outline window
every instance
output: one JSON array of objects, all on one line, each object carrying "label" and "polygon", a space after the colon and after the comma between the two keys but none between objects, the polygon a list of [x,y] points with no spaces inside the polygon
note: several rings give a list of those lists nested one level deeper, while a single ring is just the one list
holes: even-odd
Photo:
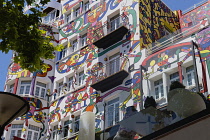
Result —
[{"label": "window", "polygon": [[68,88],[70,92],[73,84],[73,77],[70,77],[68,81]]},{"label": "window", "polygon": [[79,16],[80,12],[80,8],[76,8],[78,9],[75,9],[74,14],[75,18]]},{"label": "window", "polygon": [[79,131],[79,124],[80,116],[78,115],[79,116],[75,116],[74,123],[74,131],[75,133]]},{"label": "window", "polygon": [[70,12],[67,16],[66,14],[66,23],[69,23],[71,20],[71,14]]},{"label": "window", "polygon": [[21,84],[19,94],[22,94],[20,95],[25,94],[29,94],[30,89],[31,81],[21,81]]},{"label": "window", "polygon": [[190,66],[186,68],[187,82],[187,86],[190,86],[195,84],[195,82],[194,79],[195,81],[194,77],[195,73],[194,72],[194,67],[192,66]]},{"label": "window", "polygon": [[11,132],[10,136],[10,140],[13,140],[13,137],[16,136],[20,138],[21,138],[22,128],[23,128],[23,124],[12,124]]},{"label": "window", "polygon": [[58,83],[58,95],[59,97],[62,91],[63,86],[63,82],[59,82],[61,83]]},{"label": "window", "polygon": [[72,50],[74,53],[77,49],[77,40],[74,40],[72,43]]},{"label": "window", "polygon": [[109,71],[108,69],[109,74],[107,75],[111,75],[119,71],[120,65],[120,56],[119,58],[120,54],[119,52],[109,57],[109,63],[108,67]]},{"label": "window", "polygon": [[155,92],[155,99],[159,99],[159,98],[164,96],[163,85],[163,81],[164,80],[160,79],[154,82]]},{"label": "window", "polygon": [[67,56],[67,45],[61,50],[60,55],[60,59],[61,59]]},{"label": "window", "polygon": [[79,83],[79,87],[80,86],[84,84],[84,71],[83,71],[79,73],[79,81],[78,79]]},{"label": "window", "polygon": [[108,113],[108,119],[107,117],[108,121],[108,127],[111,126],[112,126],[118,123],[119,121],[119,98],[116,98],[108,102],[108,107],[107,105]]},{"label": "window", "polygon": [[84,5],[84,11],[87,11],[89,8],[89,2],[86,2]]},{"label": "window", "polygon": [[28,133],[27,138],[27,140],[38,140],[39,129],[41,128],[38,127],[33,125],[29,125]]},{"label": "window", "polygon": [[46,89],[46,84],[39,82],[37,82],[36,85],[35,96],[43,98],[45,97]]},{"label": "window", "polygon": [[171,83],[175,81],[179,81],[179,74],[180,73],[176,72],[170,75],[170,81]]},{"label": "window", "polygon": [[9,86],[9,93],[13,93],[14,89],[14,84],[13,84]]},{"label": "window", "polygon": [[85,46],[87,41],[87,33],[81,36],[81,46]]},{"label": "window", "polygon": [[67,137],[68,135],[69,128],[70,120],[65,120],[67,121],[64,121],[63,134],[64,137]]},{"label": "window", "polygon": [[120,15],[119,14],[115,16],[110,19],[110,31],[113,31],[117,29],[118,27],[119,29],[120,23]]},{"label": "window", "polygon": [[53,140],[57,140],[58,136],[58,125],[56,125],[53,127],[53,131],[52,134]]}]

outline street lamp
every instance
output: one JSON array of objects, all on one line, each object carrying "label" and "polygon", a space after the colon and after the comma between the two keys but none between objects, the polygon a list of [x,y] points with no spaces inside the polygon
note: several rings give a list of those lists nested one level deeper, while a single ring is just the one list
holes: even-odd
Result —
[{"label": "street lamp", "polygon": [[16,118],[25,114],[29,111],[30,107],[28,102],[24,99],[21,97],[11,93],[5,92],[1,92],[0,90],[0,140],[1,140],[1,136],[2,136],[4,131],[4,127],[14,120]]}]

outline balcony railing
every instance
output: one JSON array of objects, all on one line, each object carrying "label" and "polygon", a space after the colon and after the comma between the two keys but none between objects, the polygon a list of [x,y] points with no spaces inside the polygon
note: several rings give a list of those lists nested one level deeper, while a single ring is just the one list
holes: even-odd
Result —
[{"label": "balcony railing", "polygon": [[57,20],[58,22],[59,18],[60,17],[56,17],[56,18],[49,20],[50,19],[46,20],[45,18],[42,18],[42,23],[48,25],[52,26],[57,28],[58,26]]},{"label": "balcony railing", "polygon": [[186,14],[188,12],[198,7],[207,2],[208,2],[208,0],[204,0],[196,4],[193,4],[195,5],[183,11],[182,10],[182,14]]},{"label": "balcony railing", "polygon": [[148,47],[146,51],[147,51],[147,56],[148,56],[163,49],[168,47],[169,46],[175,43],[176,42],[180,41],[182,39],[194,34],[199,31],[209,26],[209,23],[210,19],[207,19],[206,17],[207,22],[204,26],[201,21],[200,23],[199,23],[183,31],[183,29],[180,29],[175,32],[168,34],[170,35],[165,36],[154,42],[148,45]]},{"label": "balcony railing", "polygon": [[101,81],[106,78],[117,73],[122,70],[128,71],[127,70],[129,66],[129,62],[127,58],[125,57],[119,57],[110,61],[105,64],[101,65],[99,65],[99,67],[93,71],[91,71],[91,74],[94,76],[98,77],[94,83]]},{"label": "balcony railing", "polygon": [[[96,30],[94,32],[93,36],[96,40],[95,41],[100,39],[110,33],[122,26],[124,26],[128,28],[129,30],[129,21],[128,17],[124,14],[120,14],[122,15],[118,15],[120,16],[108,22],[97,28],[96,26]],[[104,35],[101,35],[102,34]]]}]

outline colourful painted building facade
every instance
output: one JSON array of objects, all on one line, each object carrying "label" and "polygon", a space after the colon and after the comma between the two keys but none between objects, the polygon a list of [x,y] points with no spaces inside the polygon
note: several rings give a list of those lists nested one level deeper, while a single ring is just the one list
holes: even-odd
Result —
[{"label": "colourful painted building facade", "polygon": [[[105,0],[101,1],[89,0],[64,0],[62,1],[52,1],[44,11],[48,14],[43,20],[43,24],[39,27],[47,31],[46,35],[52,36],[52,42],[55,44],[62,44],[66,47],[60,52],[55,52],[55,59],[51,60],[43,60],[46,64],[46,68],[32,73],[23,69],[17,64],[11,63],[8,69],[8,72],[5,91],[10,92],[24,97],[30,103],[31,109],[25,116],[18,118],[5,128],[4,139],[9,140],[14,136],[29,140],[44,140],[48,139],[53,140],[74,140],[78,139],[85,140],[92,140],[113,139],[117,134],[118,130],[126,130],[125,137],[130,133],[134,131],[132,137],[139,138],[149,133],[140,133],[135,129],[129,128],[129,131],[118,123],[145,108],[143,105],[147,96],[153,96],[157,103],[157,107],[164,109],[167,105],[167,95],[169,88],[171,82],[178,80],[184,84],[188,90],[195,91],[196,77],[193,62],[193,56],[192,41],[198,44],[199,52],[195,48],[195,56],[197,64],[198,82],[201,91],[206,97],[209,93],[210,81],[210,66],[209,13],[210,1],[206,0],[203,4],[184,14],[180,11],[172,12],[164,3],[159,0]],[[163,127],[158,127],[157,130]]]}]

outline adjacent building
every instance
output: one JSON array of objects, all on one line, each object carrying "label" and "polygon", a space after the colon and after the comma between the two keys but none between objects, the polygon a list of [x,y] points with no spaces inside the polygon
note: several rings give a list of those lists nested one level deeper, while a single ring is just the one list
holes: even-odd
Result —
[{"label": "adjacent building", "polygon": [[[20,117],[15,120],[5,128],[4,136],[5,140],[12,140],[14,136],[28,140],[74,140],[78,139],[85,140],[104,140],[113,139],[120,127],[119,124],[123,119],[129,116],[128,109],[139,111],[144,109],[144,103],[147,96],[153,96],[160,110],[165,110],[168,103],[167,95],[171,82],[175,81],[179,81],[185,85],[190,91],[199,91],[205,96],[209,95],[210,79],[210,30],[209,26],[210,18],[210,1],[206,0],[187,11],[172,11],[160,0],[61,0],[48,2],[43,12],[47,13],[47,16],[43,18],[40,28],[46,31],[46,35],[51,36],[54,44],[63,44],[64,49],[59,52],[54,53],[56,59],[48,60],[43,60],[46,64],[46,68],[32,73],[27,70],[22,69],[18,64],[11,62],[8,69],[8,73],[5,87],[5,91],[20,95],[29,101],[31,107],[29,112],[25,116]],[[135,133],[134,139],[138,139],[146,135]]]}]

